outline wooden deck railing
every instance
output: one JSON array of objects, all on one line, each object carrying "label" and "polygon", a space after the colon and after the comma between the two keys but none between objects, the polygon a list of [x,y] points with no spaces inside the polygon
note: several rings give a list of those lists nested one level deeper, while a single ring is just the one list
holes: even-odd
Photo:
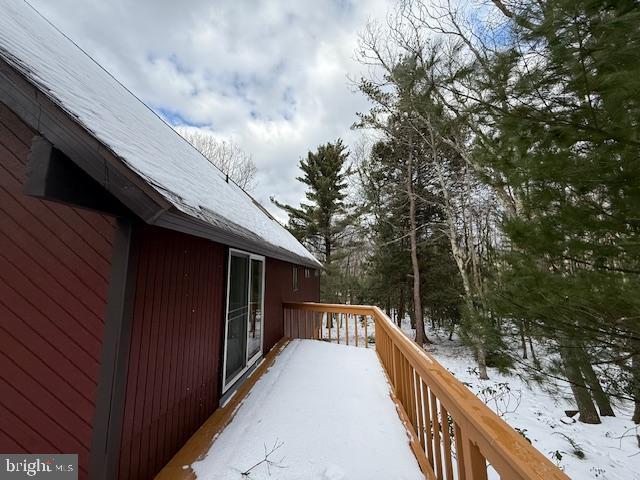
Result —
[{"label": "wooden deck railing", "polygon": [[[392,387],[392,395],[411,438],[410,443],[426,478],[441,480],[486,480],[488,465],[496,471],[500,478],[508,480],[525,479],[551,480],[568,479],[566,475],[516,431],[492,411],[439,363],[401,332],[399,328],[378,307],[311,303],[284,303],[285,335],[294,338],[329,340],[356,346],[357,330],[350,331],[350,318],[356,328],[366,329],[370,321],[375,325],[375,349]],[[369,331],[361,331],[367,340]]]}]

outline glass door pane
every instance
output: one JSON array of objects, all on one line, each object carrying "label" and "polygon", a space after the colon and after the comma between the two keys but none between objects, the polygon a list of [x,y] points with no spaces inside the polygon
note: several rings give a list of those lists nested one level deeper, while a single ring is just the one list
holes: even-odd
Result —
[{"label": "glass door pane", "polygon": [[232,253],[230,255],[228,290],[227,333],[226,340],[225,375],[225,385],[244,369],[246,365],[247,330],[249,281],[249,256]]},{"label": "glass door pane", "polygon": [[253,258],[251,260],[251,269],[249,313],[248,336],[248,351],[247,356],[249,360],[259,353],[262,348],[263,322],[263,275],[264,261]]}]

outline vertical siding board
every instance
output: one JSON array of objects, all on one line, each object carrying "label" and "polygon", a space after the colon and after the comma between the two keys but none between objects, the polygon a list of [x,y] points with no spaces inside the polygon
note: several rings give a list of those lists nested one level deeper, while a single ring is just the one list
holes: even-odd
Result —
[{"label": "vertical siding board", "polygon": [[202,322],[202,312],[206,289],[206,285],[203,281],[204,273],[209,265],[205,264],[208,260],[208,248],[202,252],[202,261],[197,264],[197,271],[194,279],[194,283],[197,287],[202,289],[202,294],[193,299],[192,317],[194,321],[195,330],[193,339],[194,351],[194,362],[192,386],[191,394],[192,398],[190,402],[193,410],[191,417],[191,423],[202,423],[199,421],[200,415],[200,381],[203,368],[202,361],[203,334],[204,326]]},{"label": "vertical siding board", "polygon": [[125,398],[125,409],[123,417],[123,422],[120,459],[119,478],[125,479],[130,478],[131,457],[134,429],[135,402],[138,384],[137,379],[137,374],[139,370],[140,354],[139,344],[143,329],[143,322],[134,319],[141,319],[143,314],[141,299],[145,297],[147,284],[145,281],[149,263],[149,256],[144,254],[147,243],[145,239],[141,234],[138,239],[140,252],[138,260],[136,279],[136,290],[134,298],[134,304],[133,323],[131,336],[127,384]]},{"label": "vertical siding board", "polygon": [[[198,382],[200,371],[202,367],[200,360],[201,356],[201,338],[203,325],[201,324],[200,311],[200,304],[206,292],[206,285],[200,284],[205,266],[205,261],[201,261],[196,263],[194,271],[193,285],[193,289],[200,289],[201,293],[192,299],[192,311],[191,316],[193,327],[192,337],[193,353],[192,361],[194,366],[191,370],[191,384],[189,401],[190,409],[190,424],[198,424],[199,399],[198,394],[199,382]],[[202,250],[202,260],[204,260],[206,255],[206,250]]]},{"label": "vertical siding board", "polygon": [[131,346],[138,351],[138,369],[134,372],[136,376],[135,385],[135,391],[133,399],[133,412],[131,455],[136,461],[131,464],[129,478],[139,478],[140,458],[142,447],[143,418],[145,406],[144,401],[148,360],[148,344],[146,340],[149,336],[151,319],[150,315],[151,305],[146,304],[147,294],[153,299],[153,282],[155,271],[155,246],[151,238],[146,238],[141,255],[150,257],[147,266],[146,277],[142,279],[144,283],[149,282],[149,286],[144,296],[136,299],[140,307],[139,314],[134,317],[134,323],[138,318],[142,325],[139,336],[136,343]]},{"label": "vertical siding board", "polygon": [[[209,241],[144,225],[141,236],[144,247],[140,252],[146,267],[139,269],[134,316],[133,337],[127,385],[125,419],[129,448],[123,443],[121,472],[127,470],[129,478],[145,478],[153,476],[171,457],[217,407],[220,394],[226,286],[225,247]],[[283,336],[282,300],[318,300],[318,279],[314,276],[307,278],[301,273],[299,291],[293,292],[291,280],[291,264],[268,259],[265,266],[265,350],[269,348]]]},{"label": "vertical siding board", "polygon": [[[221,264],[221,259],[216,250],[211,249],[211,253],[210,270],[208,280],[207,305],[205,309],[206,318],[205,320],[208,327],[206,348],[207,347],[206,367],[214,372],[218,372],[215,354],[217,352],[216,337],[218,330],[215,326],[222,322],[216,322],[216,316],[214,312],[218,311],[215,292],[215,276]],[[214,385],[218,382],[215,375],[209,374],[205,376],[205,388],[204,395],[205,399],[204,410],[205,414],[211,411],[215,408],[212,401],[216,394]],[[205,374],[209,372],[205,371]]]},{"label": "vertical siding board", "polygon": [[[140,250],[141,262],[145,262],[146,268],[139,267],[126,398],[121,462],[120,463],[121,478],[147,478],[154,475],[213,411],[218,403],[218,373],[216,359],[219,354],[220,343],[212,336],[221,331],[222,320],[221,307],[223,292],[223,266],[216,264],[223,259],[224,246],[209,241],[144,225],[141,236],[144,247]],[[127,438],[133,440],[127,449]]]},{"label": "vertical siding board", "polygon": [[[292,301],[319,301],[319,277],[315,277],[315,272],[311,271],[311,277],[307,279],[304,273],[304,267],[299,267],[299,273],[298,280],[299,286],[298,290],[293,291],[292,274],[293,264],[275,259],[267,258],[266,265],[265,308],[265,333],[264,350],[266,354],[284,335],[284,314],[281,302]],[[291,328],[292,332],[302,332],[294,319]]]},{"label": "vertical siding board", "polygon": [[171,238],[171,249],[169,268],[169,276],[165,294],[167,301],[165,312],[165,323],[163,357],[163,362],[164,368],[161,373],[163,376],[162,380],[160,414],[159,438],[162,439],[162,443],[156,453],[156,467],[162,468],[164,460],[170,452],[169,448],[171,435],[170,414],[170,397],[172,390],[172,383],[175,379],[176,369],[174,353],[174,343],[175,321],[174,309],[172,308],[175,303],[176,281],[179,264],[179,257],[174,254],[178,241],[178,236],[172,233]]},{"label": "vertical siding board", "polygon": [[206,419],[207,414],[211,408],[210,402],[211,398],[211,376],[210,371],[214,371],[215,367],[212,361],[212,352],[214,348],[213,336],[214,332],[214,322],[211,313],[214,307],[213,296],[213,289],[212,280],[215,273],[216,265],[215,266],[216,258],[215,251],[209,248],[209,258],[207,274],[205,281],[207,286],[205,296],[204,294],[203,320],[205,327],[205,331],[203,340],[204,344],[205,353],[203,357],[203,367],[201,397],[201,415]]},{"label": "vertical siding board", "polygon": [[[160,423],[158,436],[163,439],[163,443],[156,453],[157,461],[161,462],[168,455],[171,435],[170,414],[169,408],[172,389],[176,371],[175,360],[174,338],[175,326],[175,317],[171,308],[175,301],[176,281],[178,266],[177,255],[167,255],[170,262],[167,289],[165,293],[167,300],[165,312],[166,320],[166,327],[164,336],[163,359],[164,369],[160,372],[163,376],[162,388],[160,393],[161,397],[160,410]],[[176,237],[173,237],[171,243],[171,251],[175,248]]]},{"label": "vertical siding board", "polygon": [[187,376],[187,387],[184,398],[185,402],[185,418],[188,425],[192,425],[195,423],[194,414],[195,406],[193,401],[195,397],[194,392],[194,387],[196,371],[198,367],[197,362],[198,349],[197,334],[196,307],[198,296],[196,292],[199,269],[202,264],[199,260],[195,246],[191,251],[190,260],[190,269],[188,293],[188,305],[187,312],[189,332],[187,338],[188,342],[189,364],[192,367],[188,369]]},{"label": "vertical siding board", "polygon": [[158,309],[153,321],[156,325],[157,339],[152,341],[156,346],[153,367],[149,376],[154,380],[151,391],[151,397],[148,402],[151,407],[151,421],[149,427],[149,439],[150,444],[148,470],[153,472],[159,457],[159,448],[152,448],[155,438],[161,439],[165,438],[159,434],[162,420],[161,404],[163,392],[162,387],[164,378],[169,370],[164,353],[166,338],[166,328],[168,319],[167,308],[168,295],[170,291],[171,265],[172,255],[161,248],[161,255],[159,259],[161,274],[157,281],[159,286],[159,298],[154,306]]},{"label": "vertical siding board", "polygon": [[189,319],[188,313],[190,280],[190,270],[191,250],[189,245],[184,244],[181,254],[182,261],[184,266],[181,278],[182,291],[179,306],[180,323],[181,327],[180,332],[180,346],[179,351],[180,365],[178,377],[176,405],[174,407],[174,414],[177,420],[176,434],[177,434],[176,442],[181,443],[187,427],[184,413],[185,403],[184,397],[188,381],[187,371],[189,364],[188,354],[189,346],[189,327],[188,323]]},{"label": "vertical siding board", "polygon": [[177,336],[175,339],[176,345],[176,380],[174,388],[174,402],[172,406],[172,423],[173,435],[171,439],[171,446],[181,444],[185,425],[181,410],[183,406],[183,393],[185,389],[186,381],[185,371],[188,367],[188,363],[185,352],[188,348],[187,333],[187,323],[188,319],[186,313],[188,305],[187,301],[189,273],[190,245],[186,243],[177,242],[179,246],[176,250],[176,255],[180,260],[178,297],[175,306],[178,325]]},{"label": "vertical siding board", "polygon": [[178,262],[178,267],[176,277],[176,296],[173,304],[175,309],[173,316],[175,321],[175,325],[173,333],[173,343],[175,346],[175,351],[174,355],[176,368],[171,394],[170,414],[171,434],[168,438],[172,445],[179,444],[180,419],[176,407],[179,405],[181,396],[182,371],[184,364],[182,355],[184,343],[184,321],[182,315],[185,289],[184,281],[186,270],[184,249],[176,240],[176,251],[174,254]]},{"label": "vertical siding board", "polygon": [[198,320],[200,327],[200,332],[198,340],[200,352],[198,363],[198,372],[196,380],[197,384],[196,395],[197,393],[197,423],[203,423],[204,409],[204,396],[206,376],[207,370],[211,368],[207,363],[207,343],[209,330],[207,321],[206,320],[207,296],[209,284],[208,279],[212,261],[211,250],[207,248],[205,254],[206,261],[202,263],[202,271],[200,275],[200,280],[203,290],[202,294],[199,299]]},{"label": "vertical siding board", "polygon": [[146,363],[143,378],[145,385],[143,393],[139,398],[141,408],[140,412],[141,420],[141,437],[140,441],[141,455],[140,469],[137,478],[148,478],[150,469],[149,460],[153,453],[152,449],[151,426],[155,419],[153,415],[153,406],[155,379],[154,374],[156,367],[156,356],[159,325],[162,319],[158,318],[160,304],[163,294],[162,287],[163,271],[162,264],[165,253],[162,248],[162,244],[158,236],[152,236],[153,248],[153,260],[152,264],[153,272],[152,302],[146,305],[146,310],[149,328],[143,340],[146,347],[146,355],[142,361]]}]

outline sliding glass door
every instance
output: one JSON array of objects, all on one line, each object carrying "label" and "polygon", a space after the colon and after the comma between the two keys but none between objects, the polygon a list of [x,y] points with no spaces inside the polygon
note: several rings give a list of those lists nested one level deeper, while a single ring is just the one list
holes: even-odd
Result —
[{"label": "sliding glass door", "polygon": [[235,250],[230,250],[229,258],[227,304],[225,332],[225,345],[223,383],[223,390],[227,389],[260,357],[262,350],[264,315],[264,257],[258,256]]},{"label": "sliding glass door", "polygon": [[263,271],[264,261],[256,258],[251,258],[250,265],[249,313],[248,338],[248,351],[247,356],[250,360],[261,353],[262,349],[263,313],[263,282],[264,278]]}]

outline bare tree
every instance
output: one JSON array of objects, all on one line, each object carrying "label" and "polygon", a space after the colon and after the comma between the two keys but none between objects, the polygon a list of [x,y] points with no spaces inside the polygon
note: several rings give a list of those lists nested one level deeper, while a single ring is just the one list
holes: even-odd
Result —
[{"label": "bare tree", "polygon": [[[486,324],[487,318],[484,265],[487,261],[487,253],[497,239],[485,233],[496,225],[491,214],[498,207],[496,194],[487,186],[479,186],[478,173],[469,160],[469,132],[442,126],[445,117],[454,117],[451,113],[444,113],[427,107],[426,97],[420,93],[428,90],[438,83],[430,74],[438,74],[442,61],[439,54],[444,46],[436,41],[426,41],[420,31],[420,27],[410,22],[401,9],[397,15],[390,15],[386,28],[370,23],[360,37],[358,56],[360,61],[374,70],[370,78],[360,82],[359,87],[376,105],[369,115],[360,117],[367,126],[384,131],[400,142],[417,135],[421,155],[413,160],[424,166],[422,181],[435,182],[433,188],[444,215],[442,233],[449,239],[451,254],[454,259],[463,284],[463,298],[469,320],[465,332],[476,350],[480,378],[488,378],[486,363]],[[389,132],[386,120],[394,116],[403,111],[403,132]],[[426,72],[426,78],[413,84],[405,78],[407,69]],[[444,105],[436,89],[432,94],[434,102]],[[414,294],[419,295],[419,286],[414,285]],[[410,198],[412,192],[407,188]]]},{"label": "bare tree", "polygon": [[221,139],[217,138],[214,134],[201,129],[185,127],[176,127],[176,131],[195,148],[201,153],[230,179],[244,190],[250,192],[255,189],[257,168],[251,155],[244,150],[236,143],[230,140]]}]

